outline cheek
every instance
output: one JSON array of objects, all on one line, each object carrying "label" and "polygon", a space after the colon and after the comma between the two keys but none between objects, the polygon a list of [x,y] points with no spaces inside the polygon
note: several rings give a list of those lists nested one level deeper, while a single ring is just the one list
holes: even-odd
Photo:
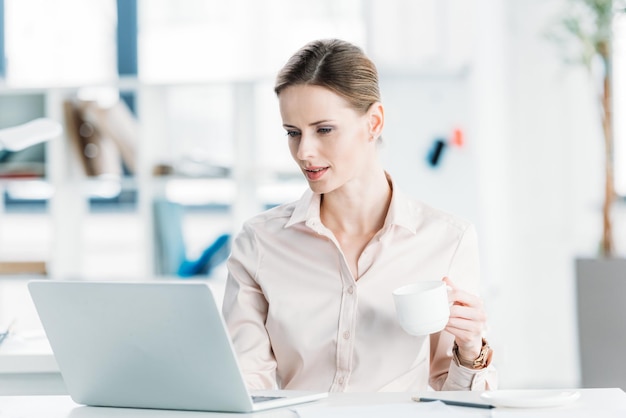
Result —
[{"label": "cheek", "polygon": [[345,161],[350,161],[352,167],[356,169],[360,168],[364,164],[369,164],[372,144],[368,139],[368,134],[358,133],[349,141],[347,141],[342,148],[341,153]]},{"label": "cheek", "polygon": [[361,130],[355,130],[347,137],[345,141],[342,141],[339,145],[340,150],[337,150],[343,154],[347,154],[351,156],[365,152],[369,148],[368,133]]},{"label": "cheek", "polygon": [[297,161],[296,153],[297,153],[298,148],[298,144],[296,141],[290,140],[288,142],[288,147],[291,155],[293,159]]}]

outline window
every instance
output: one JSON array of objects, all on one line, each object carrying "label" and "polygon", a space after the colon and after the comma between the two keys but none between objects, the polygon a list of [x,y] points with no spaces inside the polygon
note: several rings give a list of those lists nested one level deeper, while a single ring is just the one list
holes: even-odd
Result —
[{"label": "window", "polygon": [[330,0],[316,1],[270,0],[265,1],[245,0],[224,1],[220,0],[190,0],[183,2],[172,0],[140,0],[139,5],[139,59],[140,77],[146,82],[165,82],[209,80],[227,80],[247,78],[272,77],[288,56],[307,41],[319,37],[340,36],[363,45],[365,38],[365,29],[360,0]]},{"label": "window", "polygon": [[117,21],[115,0],[92,0],[88,1],[76,0],[5,0],[5,51],[7,60],[6,83],[11,86],[30,86],[79,85],[113,80],[117,78],[116,55],[116,27]]}]

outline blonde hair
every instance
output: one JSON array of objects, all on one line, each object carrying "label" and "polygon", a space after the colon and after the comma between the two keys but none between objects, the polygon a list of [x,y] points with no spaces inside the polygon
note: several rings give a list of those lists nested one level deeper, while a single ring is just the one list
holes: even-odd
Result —
[{"label": "blonde hair", "polygon": [[304,84],[325,87],[346,99],[355,109],[364,113],[368,110],[373,103],[380,101],[380,95],[377,70],[374,64],[363,52],[360,48],[348,42],[336,39],[329,39],[310,42],[295,53],[278,73],[274,90],[278,96],[286,87]]}]

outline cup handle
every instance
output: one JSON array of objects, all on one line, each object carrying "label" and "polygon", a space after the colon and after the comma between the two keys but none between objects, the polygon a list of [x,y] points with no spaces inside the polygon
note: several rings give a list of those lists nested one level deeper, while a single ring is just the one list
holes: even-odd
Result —
[{"label": "cup handle", "polygon": [[450,301],[449,293],[454,289],[452,287],[446,284],[446,292],[448,300],[448,306],[451,307],[453,306],[454,302],[452,301]]}]

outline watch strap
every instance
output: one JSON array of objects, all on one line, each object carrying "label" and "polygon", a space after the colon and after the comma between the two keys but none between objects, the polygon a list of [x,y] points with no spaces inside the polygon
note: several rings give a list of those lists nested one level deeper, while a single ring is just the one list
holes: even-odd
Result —
[{"label": "watch strap", "polygon": [[458,352],[458,346],[455,340],[452,352],[453,356],[453,360],[457,365],[465,367],[470,369],[479,370],[488,367],[492,359],[493,351],[484,337],[482,340],[482,346],[479,354],[477,358],[473,360],[468,360],[461,357]]}]

